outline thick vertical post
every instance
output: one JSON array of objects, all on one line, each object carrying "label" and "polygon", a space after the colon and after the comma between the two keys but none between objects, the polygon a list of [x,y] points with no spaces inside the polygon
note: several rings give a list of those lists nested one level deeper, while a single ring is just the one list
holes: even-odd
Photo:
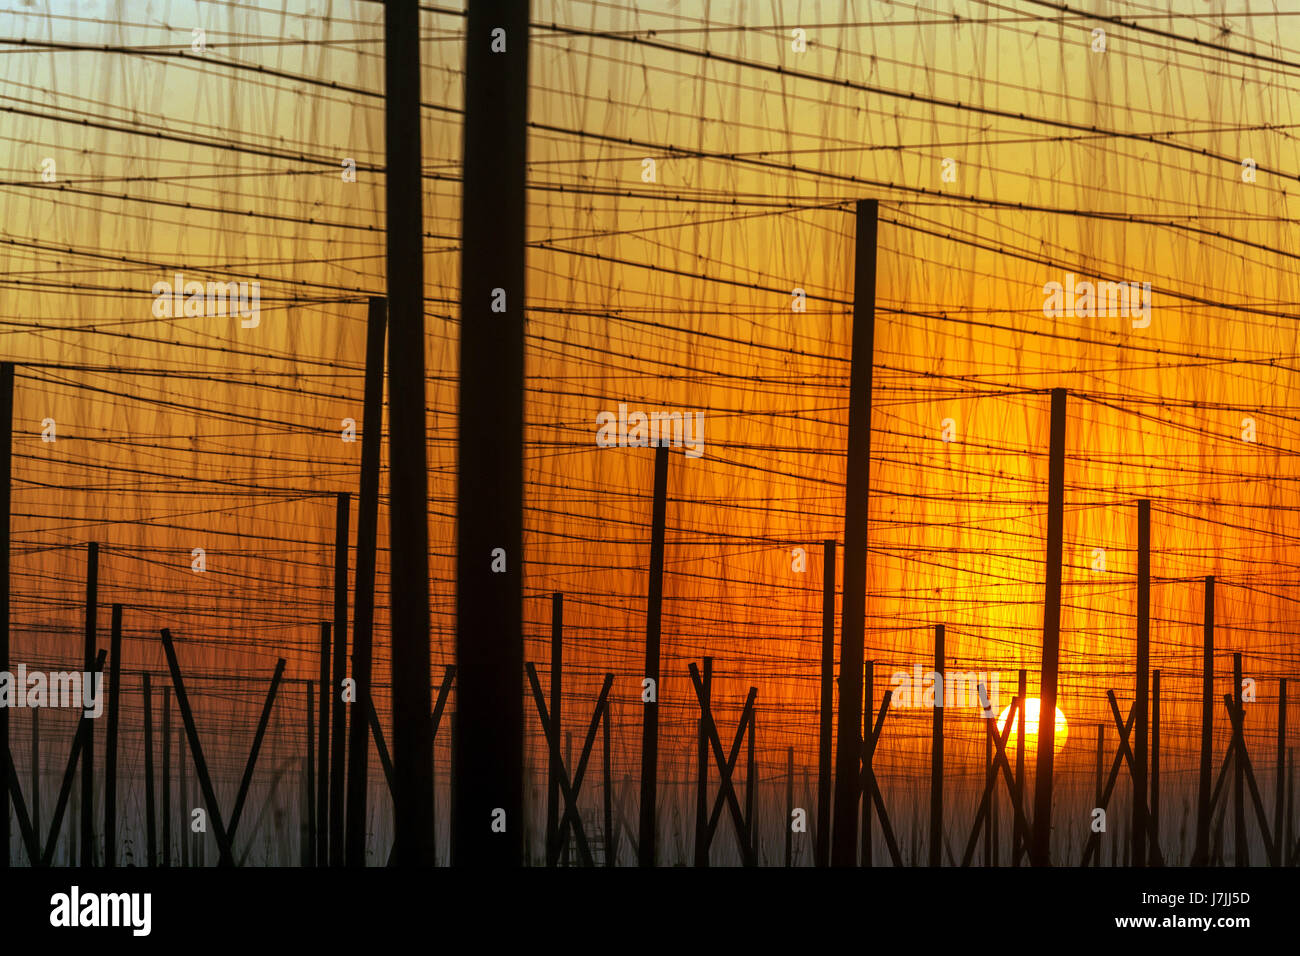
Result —
[{"label": "thick vertical post", "polygon": [[838,726],[831,862],[836,867],[857,865],[859,772],[861,766],[862,676],[864,651],[869,475],[876,276],[877,201],[866,200],[856,203],[856,235],[854,261],[854,298],[845,476],[845,542],[842,593]]},{"label": "thick vertical post", "polygon": [[[513,867],[521,864],[523,825],[523,698],[520,685],[523,668],[522,603],[523,545],[524,348],[527,104],[528,98],[529,0],[501,0],[467,7],[464,99],[458,457],[457,673],[461,742],[454,782],[459,817],[453,831],[452,863]],[[485,823],[494,808],[504,808],[509,823],[505,834],[493,833]],[[419,123],[418,100],[410,119]]]},{"label": "thick vertical post", "polygon": [[31,708],[31,801],[30,816],[33,832],[39,835],[41,831],[40,820],[41,794],[41,761],[39,727],[39,714],[40,708]]},{"label": "thick vertical post", "polygon": [[1237,748],[1233,756],[1233,792],[1235,865],[1239,867],[1247,866],[1249,862],[1245,818],[1245,762],[1243,752],[1245,744],[1244,735],[1244,707],[1242,697],[1242,656],[1240,652],[1233,652],[1233,690],[1232,697],[1241,731],[1236,738]]},{"label": "thick vertical post", "polygon": [[144,672],[143,677],[144,758],[147,866],[154,867],[158,866],[157,849],[156,812],[154,778],[152,694],[150,673]]},{"label": "thick vertical post", "polygon": [[713,665],[713,657],[705,656],[703,666],[701,683],[703,688],[703,704],[700,718],[697,722],[697,781],[694,862],[695,867],[708,867],[710,846],[708,836],[709,804],[708,799],[708,765],[709,755],[707,730],[711,719],[711,689]]},{"label": "thick vertical post", "polygon": [[668,447],[660,444],[655,454],[649,573],[647,605],[644,678],[648,680],[651,700],[643,704],[643,715],[638,848],[639,866],[654,867],[656,858],[656,816],[658,749],[658,702],[663,694],[660,684],[660,639],[663,585],[664,543],[666,516],[666,492],[668,473]]},{"label": "thick vertical post", "polygon": [[345,835],[344,811],[347,727],[347,709],[341,701],[341,689],[347,674],[348,552],[350,497],[349,493],[338,493],[336,499],[334,570],[334,599],[332,668],[333,676],[330,689],[332,725],[331,729],[329,843],[329,863],[333,868],[344,865]]},{"label": "thick vertical post", "polygon": [[1023,702],[1027,700],[1027,672],[1024,668],[1018,670],[1018,698],[1022,703],[1016,711],[1008,716],[1009,720],[1015,719],[1017,745],[1016,760],[1015,791],[1013,797],[1014,816],[1012,829],[1012,867],[1019,867],[1022,855],[1029,849],[1023,843],[1022,828],[1013,824],[1022,813],[1024,805],[1026,744],[1026,722]]},{"label": "thick vertical post", "polygon": [[[0,671],[10,672],[10,558],[13,406],[14,398],[14,363],[0,363]],[[0,827],[0,867],[8,869],[10,856],[10,831],[8,822],[11,816],[10,773],[11,764],[9,707],[0,708],[0,797],[0,818],[7,822]],[[39,790],[33,790],[33,821],[37,820],[39,813]]]},{"label": "thick vertical post", "polygon": [[1198,783],[1196,837],[1191,864],[1200,866],[1209,865],[1210,815],[1212,761],[1214,642],[1214,576],[1206,576],[1204,596],[1204,636],[1203,643],[1201,741]]},{"label": "thick vertical post", "polygon": [[380,462],[383,426],[384,352],[387,327],[387,309],[384,297],[371,297],[368,301],[366,359],[364,378],[360,480],[358,491],[352,642],[352,675],[356,690],[353,715],[348,732],[348,757],[346,790],[345,859],[349,867],[365,867],[365,849],[369,743],[367,718],[372,702],[372,659]]},{"label": "thick vertical post", "polygon": [[1032,866],[1050,865],[1050,847],[1053,782],[1055,722],[1058,682],[1060,622],[1067,390],[1055,387],[1051,392],[1051,421],[1049,453],[1045,607],[1039,695],[1040,699],[1037,743],[1034,815],[1030,852]]},{"label": "thick vertical post", "polygon": [[[93,820],[94,808],[94,723],[87,727],[81,756],[82,766],[80,813],[80,865],[84,867],[95,866],[95,844]],[[99,546],[97,542],[89,542],[87,548],[84,649],[84,674],[91,674],[96,656]]]},{"label": "thick vertical post", "polygon": [[784,821],[785,838],[784,857],[784,864],[787,868],[792,867],[793,835],[794,788],[793,779],[794,774],[793,761],[794,749],[791,745],[787,748],[786,777],[786,811]]},{"label": "thick vertical post", "polygon": [[[391,652],[394,786],[394,863],[434,866],[432,729],[431,724],[427,434],[425,384],[424,290],[419,5],[414,3],[395,3],[384,6],[386,181],[389,403]],[[467,369],[462,352],[462,407],[479,404],[474,388],[506,387],[507,378],[484,373],[479,363]],[[476,127],[474,103],[476,20],[471,10],[469,77],[465,131],[468,144]],[[521,710],[518,682],[523,665],[520,661],[511,673],[512,682],[500,705]],[[461,309],[461,340],[482,326],[480,312]],[[460,473],[488,482],[473,457],[467,459],[461,448]],[[476,438],[492,432],[503,446],[519,446],[514,434],[483,428]],[[523,821],[513,813],[506,838],[516,841]],[[487,759],[510,759],[489,744],[482,748]],[[485,627],[474,633],[484,645],[496,643]],[[477,826],[486,816],[470,812],[475,828],[490,836],[487,826]],[[482,545],[461,533],[460,549]],[[472,555],[486,566],[489,556],[486,549]],[[474,255],[468,242],[462,247],[462,262]],[[520,556],[516,550],[508,554],[517,571]],[[459,627],[471,624],[461,607]],[[501,508],[512,508],[509,498],[501,497]],[[459,588],[467,578],[463,570],[457,574]],[[458,785],[473,772],[456,774]],[[472,172],[478,163],[466,163],[466,172]]]},{"label": "thick vertical post", "polygon": [[[1103,773],[1104,741],[1105,725],[1099,722],[1096,729],[1095,786],[1094,808],[1101,808],[1103,800]],[[1095,867],[1101,865],[1101,849],[1099,844],[1097,853],[1093,857]]]},{"label": "thick vertical post", "polygon": [[934,641],[934,705],[932,711],[932,751],[930,813],[929,866],[941,866],[942,860],[943,796],[942,776],[943,772],[943,718],[945,698],[947,691],[945,673],[945,625],[936,625]]},{"label": "thick vertical post", "polygon": [[119,725],[120,658],[121,652],[122,605],[114,603],[111,609],[110,651],[108,717],[105,758],[104,829],[104,867],[111,868],[115,867],[117,852],[116,834],[117,812],[117,752]]},{"label": "thick vertical post", "polygon": [[[823,591],[820,699],[816,865],[820,867],[829,867],[831,826],[833,722],[835,612],[836,544],[835,539],[826,539],[823,544]],[[868,793],[863,812],[867,814],[870,797]]]},{"label": "thick vertical post", "polygon": [[548,776],[546,854],[547,866],[556,867],[559,858],[560,778],[561,764],[558,752],[558,743],[562,729],[563,621],[563,595],[556,591],[552,596],[550,690],[550,714],[551,738],[548,742]]},{"label": "thick vertical post", "polygon": [[[874,660],[865,662],[864,669],[863,712],[862,738],[866,752],[863,758],[865,765],[865,774],[869,784],[873,780],[872,757],[874,748],[869,742],[873,729],[872,722],[874,711]],[[873,799],[869,787],[861,793],[861,867],[872,867],[873,817]]]},{"label": "thick vertical post", "polygon": [[1159,820],[1160,802],[1160,717],[1161,671],[1157,669],[1152,672],[1151,713],[1150,795],[1150,801],[1147,815],[1146,830],[1150,848],[1146,858],[1156,863],[1156,850],[1159,844],[1160,834]]},{"label": "thick vertical post", "polygon": [[329,771],[330,756],[329,737],[329,714],[331,701],[334,695],[330,693],[330,664],[331,646],[330,641],[331,623],[321,621],[319,634],[320,650],[318,720],[316,813],[317,817],[316,844],[317,849],[316,867],[326,867],[329,863],[329,806],[330,802]]},{"label": "thick vertical post", "polygon": [[1137,626],[1135,674],[1135,713],[1132,745],[1133,757],[1133,792],[1131,828],[1131,853],[1134,867],[1144,867],[1146,862],[1146,810],[1148,787],[1147,777],[1148,761],[1150,575],[1150,500],[1138,500],[1138,530]]},{"label": "thick vertical post", "polygon": [[1273,832],[1274,858],[1271,862],[1275,866],[1283,866],[1283,810],[1285,799],[1286,767],[1286,730],[1287,678],[1281,678],[1279,686],[1278,713],[1276,743],[1276,769]]},{"label": "thick vertical post", "polygon": [[306,824],[304,860],[302,865],[315,868],[318,864],[317,835],[317,783],[315,763],[316,741],[314,722],[315,703],[314,698],[314,681],[306,680],[307,701],[306,756]]},{"label": "thick vertical post", "polygon": [[162,849],[161,866],[170,867],[172,862],[171,853],[171,832],[172,828],[171,805],[171,751],[170,694],[165,682],[161,689],[162,701],[162,729],[161,804],[162,834]]}]

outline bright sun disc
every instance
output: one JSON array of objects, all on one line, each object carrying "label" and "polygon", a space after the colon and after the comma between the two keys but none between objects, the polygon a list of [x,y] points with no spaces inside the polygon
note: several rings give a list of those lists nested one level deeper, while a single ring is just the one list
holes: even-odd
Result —
[{"label": "bright sun disc", "polygon": [[[1025,734],[1027,751],[1036,750],[1039,721],[1040,701],[1036,698],[1027,698],[1025,702]],[[1066,718],[1060,709],[1056,708],[1053,748],[1053,753],[1059,752],[1063,747],[1068,733]],[[1005,728],[1011,709],[1009,704],[998,717],[998,730],[1000,734]],[[1013,750],[1017,744],[1018,736],[1018,728],[1013,725],[1007,741],[1008,750]]]}]

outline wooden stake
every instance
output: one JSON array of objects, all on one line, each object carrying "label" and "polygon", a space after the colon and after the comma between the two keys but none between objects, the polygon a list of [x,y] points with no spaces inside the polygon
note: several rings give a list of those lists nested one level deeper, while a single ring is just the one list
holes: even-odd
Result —
[{"label": "wooden stake", "polygon": [[829,867],[832,802],[832,772],[834,667],[836,558],[836,540],[827,538],[823,543],[823,591],[819,726],[816,863],[817,867]]}]

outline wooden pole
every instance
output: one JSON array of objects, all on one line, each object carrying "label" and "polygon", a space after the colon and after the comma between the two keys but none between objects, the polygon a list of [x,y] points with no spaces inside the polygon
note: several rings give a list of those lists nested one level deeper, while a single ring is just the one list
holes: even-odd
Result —
[{"label": "wooden pole", "polygon": [[786,777],[786,810],[784,826],[785,832],[785,867],[789,868],[793,866],[793,826],[794,804],[794,772],[793,761],[794,749],[791,745],[787,748]]},{"label": "wooden pole", "polygon": [[177,834],[179,846],[180,867],[188,867],[190,863],[191,829],[192,824],[190,796],[185,745],[185,732],[183,726],[177,736],[176,756],[177,756],[179,828]]},{"label": "wooden pole", "polygon": [[320,657],[319,662],[319,682],[317,763],[316,832],[316,867],[325,867],[329,865],[329,827],[330,783],[329,769],[330,757],[329,734],[330,727],[329,718],[330,707],[333,696],[330,691],[331,663],[330,622],[321,622],[319,626]]},{"label": "wooden pole", "polygon": [[[563,620],[563,595],[558,592],[552,594],[550,695],[550,718],[555,737],[558,741],[562,728]],[[548,747],[548,779],[546,853],[547,866],[553,867],[558,864],[560,850],[558,840],[560,812],[559,807],[560,796],[559,783],[561,768],[559,756],[552,748]]]},{"label": "wooden pole", "polygon": [[878,205],[875,200],[861,200],[855,205],[856,233],[854,260],[854,296],[845,471],[845,548],[842,593],[838,727],[831,863],[838,868],[856,866],[858,851],[858,806],[862,743],[861,682],[863,672],[867,574],[868,511],[877,247]]},{"label": "wooden pole", "polygon": [[[93,824],[95,779],[94,774],[94,725],[90,724],[87,728],[82,750],[82,768],[80,803],[80,866],[92,868],[95,864],[95,841]],[[99,547],[97,542],[90,542],[87,546],[84,651],[84,672],[90,674],[96,655]]]},{"label": "wooden pole", "polygon": [[314,722],[315,709],[314,692],[314,681],[305,680],[307,717],[306,736],[306,831],[304,837],[305,844],[303,866],[315,868],[318,864],[317,833],[317,780],[315,764],[315,754],[317,746]]},{"label": "wooden pole", "polygon": [[373,623],[374,619],[380,460],[383,428],[384,357],[387,326],[386,299],[375,296],[368,299],[366,358],[363,393],[363,423],[356,538],[352,649],[352,675],[356,690],[353,717],[348,728],[348,758],[346,792],[345,857],[348,867],[360,868],[366,865],[366,816],[368,792],[368,719],[372,696]]},{"label": "wooden pole", "polygon": [[[863,723],[862,739],[866,745],[867,781],[872,782],[871,757],[874,747],[869,743],[873,729],[871,725],[874,703],[874,660],[866,662],[864,666]],[[868,788],[864,788],[862,794],[861,866],[866,867],[872,866],[873,820],[872,795]]]},{"label": "wooden pole", "polygon": [[1244,709],[1242,699],[1242,656],[1240,652],[1233,652],[1233,702],[1242,724],[1241,731],[1237,737],[1238,749],[1234,752],[1233,769],[1234,835],[1235,865],[1241,867],[1249,865],[1249,857],[1246,832],[1244,791],[1245,775],[1245,762],[1242,758],[1241,750],[1244,746]]},{"label": "wooden pole", "polygon": [[[658,744],[658,702],[662,696],[660,676],[660,642],[663,586],[664,544],[666,515],[666,491],[668,472],[668,447],[660,445],[655,452],[650,557],[647,608],[644,677],[653,691],[651,699],[643,704],[643,715],[638,848],[638,862],[641,867],[654,867],[656,860],[656,819]],[[643,685],[643,700],[648,686]]]},{"label": "wooden pole", "polygon": [[162,741],[161,794],[162,850],[161,866],[168,867],[172,866],[171,847],[172,821],[171,806],[171,744],[170,695],[165,682],[161,688],[162,708]]},{"label": "wooden pole", "polygon": [[[394,786],[394,863],[429,867],[435,864],[431,725],[427,414],[425,379],[422,132],[419,5],[395,2],[384,7],[386,196],[388,337],[391,653]],[[460,400],[463,407],[476,407],[479,397],[472,383],[509,392],[508,378],[485,373],[478,362],[465,363],[462,350]],[[483,113],[469,97],[476,97],[477,60],[473,55],[476,42],[486,53],[487,42],[470,11],[466,139],[472,141],[476,115]],[[523,661],[502,660],[502,666],[511,667],[512,684],[498,703],[507,711],[521,712],[519,680]],[[499,838],[485,824],[489,809],[469,800],[463,816],[488,838]],[[490,323],[480,321],[480,310],[461,309],[461,344]],[[492,433],[495,440],[484,445],[518,446],[505,421],[501,431],[485,427],[475,438]],[[459,459],[460,473],[490,484],[462,447]],[[474,560],[486,566],[488,551],[462,533],[460,549],[473,548]],[[509,760],[511,756],[489,744],[477,750],[482,760]],[[507,548],[514,568],[520,568],[522,555],[507,542],[496,543]],[[464,606],[458,606],[458,626],[474,628]],[[496,644],[486,628],[474,635],[486,646]],[[462,264],[475,259],[469,242],[462,244]],[[522,825],[518,814],[511,814],[511,841]],[[496,502],[504,510],[515,507],[508,496]],[[455,782],[462,785],[471,774],[457,773]],[[457,575],[459,589],[468,578],[462,569]],[[467,174],[478,164],[466,162]]]},{"label": "wooden pole", "polygon": [[1051,434],[1049,450],[1045,604],[1039,700],[1034,813],[1030,852],[1031,863],[1036,866],[1050,865],[1050,850],[1054,757],[1055,718],[1058,687],[1065,458],[1067,390],[1055,387],[1051,392]]},{"label": "wooden pole", "polygon": [[[461,740],[455,781],[459,819],[453,837],[453,863],[503,867],[520,866],[523,844],[523,702],[519,684],[523,667],[522,598],[523,567],[524,331],[526,231],[526,165],[529,41],[529,0],[500,0],[494,3],[469,5],[466,23],[465,91],[463,125],[460,351],[460,407],[458,442],[457,687]],[[486,822],[496,807],[503,808],[510,823],[505,833],[492,833]],[[494,549],[502,549],[504,567],[492,568]],[[418,101],[411,121],[419,123]]]},{"label": "wooden pole", "polygon": [[708,760],[709,756],[707,730],[708,722],[711,718],[711,690],[713,667],[713,657],[705,656],[703,662],[702,683],[703,687],[701,716],[697,723],[697,780],[696,819],[694,853],[694,866],[705,868],[709,867],[709,848]]},{"label": "wooden pole", "polygon": [[934,867],[942,865],[943,819],[943,718],[945,698],[947,691],[945,684],[945,627],[941,624],[935,626],[934,643],[934,705],[932,709],[932,747],[930,805],[929,865]]},{"label": "wooden pole", "polygon": [[[1025,770],[1026,728],[1023,704],[1027,699],[1027,672],[1024,668],[1018,670],[1018,698],[1022,703],[1021,708],[1008,715],[1008,720],[1014,719],[1017,739],[1015,786],[1013,801],[1014,812],[1017,817],[1023,812],[1026,777]],[[1013,843],[1012,866],[1019,867],[1022,855],[1029,849],[1024,845],[1024,838],[1018,827],[1013,826]]]},{"label": "wooden pole", "polygon": [[1161,671],[1157,669],[1152,671],[1151,718],[1150,806],[1148,812],[1146,830],[1150,847],[1148,858],[1154,863],[1160,839],[1159,817],[1160,813],[1160,699]]},{"label": "wooden pole", "polygon": [[[1104,724],[1099,722],[1097,726],[1096,745],[1095,776],[1095,789],[1094,808],[1102,808],[1104,799],[1103,792],[1103,767],[1104,745]],[[1101,854],[1099,849],[1094,859],[1096,867],[1101,865]]]},{"label": "wooden pole", "polygon": [[111,609],[111,615],[108,717],[105,758],[104,835],[104,868],[115,868],[117,853],[116,827],[117,819],[117,755],[119,724],[122,605],[114,603]]},{"label": "wooden pole", "polygon": [[1275,792],[1273,833],[1275,850],[1272,865],[1283,866],[1283,810],[1285,799],[1286,765],[1286,730],[1287,678],[1281,678],[1279,685],[1276,756]]},{"label": "wooden pole", "polygon": [[152,697],[151,680],[149,672],[144,672],[143,677],[143,707],[145,799],[147,848],[147,867],[158,867],[154,773]]},{"label": "wooden pole", "polygon": [[[10,560],[11,538],[12,446],[14,387],[14,364],[10,362],[0,363],[0,671],[10,672]],[[0,788],[0,817],[6,821],[0,828],[0,867],[8,868],[10,857],[10,830],[7,822],[11,815],[10,776],[11,763],[9,708],[0,708]],[[32,820],[39,819],[39,788],[33,790]]]},{"label": "wooden pole", "polygon": [[834,671],[836,555],[836,540],[827,538],[823,543],[823,585],[822,644],[819,715],[820,719],[818,773],[816,866],[829,867],[832,801],[832,772]]},{"label": "wooden pole", "polygon": [[333,646],[332,657],[333,677],[330,688],[332,725],[331,730],[329,840],[329,862],[332,867],[343,867],[345,851],[345,825],[344,816],[347,727],[347,707],[341,702],[341,689],[347,673],[348,552],[350,497],[349,493],[337,493],[335,518]]},{"label": "wooden pole", "polygon": [[1214,576],[1205,576],[1203,640],[1201,740],[1198,789],[1196,836],[1191,863],[1196,866],[1208,866],[1210,849],[1211,783],[1213,752],[1212,730],[1213,724],[1214,621]]},{"label": "wooden pole", "polygon": [[1133,796],[1131,811],[1131,854],[1134,867],[1144,867],[1146,862],[1146,807],[1148,787],[1147,769],[1149,729],[1148,721],[1149,707],[1150,533],[1150,500],[1138,500],[1138,548],[1137,627],[1135,675],[1135,701],[1136,715],[1132,750],[1134,759],[1132,768]]}]

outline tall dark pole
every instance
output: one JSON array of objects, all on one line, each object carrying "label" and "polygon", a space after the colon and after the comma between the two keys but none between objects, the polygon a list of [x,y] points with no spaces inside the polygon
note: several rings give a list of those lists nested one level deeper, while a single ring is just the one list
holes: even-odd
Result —
[{"label": "tall dark pole", "polygon": [[328,866],[329,822],[329,805],[330,801],[329,774],[330,751],[329,744],[329,712],[332,695],[330,691],[330,634],[331,626],[329,622],[320,622],[319,689],[320,690],[317,751],[316,842],[316,867]]},{"label": "tall dark pole", "polygon": [[147,853],[147,867],[158,867],[157,848],[156,811],[154,780],[152,694],[150,673],[144,672],[143,677],[144,764]]},{"label": "tall dark pole", "polygon": [[[552,597],[550,694],[550,722],[553,739],[558,747],[562,726],[563,622],[563,593],[555,592]],[[559,805],[560,798],[559,779],[561,768],[559,756],[548,742],[548,779],[546,849],[548,866],[556,866],[559,859],[558,829],[560,816]]]},{"label": "tall dark pole", "polygon": [[329,863],[333,868],[344,864],[344,814],[347,724],[347,709],[341,699],[341,691],[346,674],[347,656],[348,566],[348,552],[350,497],[349,493],[339,493],[336,497],[334,572],[334,602],[332,667],[333,673],[330,690],[332,701],[331,753],[330,764]]},{"label": "tall dark pole", "polygon": [[1245,776],[1245,761],[1240,749],[1244,746],[1244,709],[1242,693],[1242,656],[1240,652],[1233,652],[1233,702],[1241,732],[1237,737],[1238,749],[1234,751],[1232,763],[1233,773],[1234,849],[1234,864],[1239,867],[1248,865],[1249,857],[1246,832],[1244,792]]},{"label": "tall dark pole", "polygon": [[1045,599],[1036,762],[1035,803],[1030,852],[1031,865],[1049,866],[1053,783],[1055,721],[1058,685],[1063,533],[1063,517],[1067,390],[1055,387],[1051,392],[1051,418],[1048,481],[1048,507]]},{"label": "tall dark pole", "polygon": [[[529,0],[502,0],[467,7],[462,217],[458,463],[457,636],[459,742],[453,783],[456,811],[452,844],[452,863],[496,867],[519,867],[523,848],[523,642],[522,638],[525,246]],[[497,833],[489,826],[496,811],[505,811],[505,831]]]},{"label": "tall dark pole", "polygon": [[1133,751],[1133,776],[1134,798],[1132,802],[1131,851],[1133,866],[1145,867],[1147,853],[1146,822],[1148,752],[1150,579],[1150,500],[1138,500],[1138,533],[1137,625],[1135,677],[1135,707]]},{"label": "tall dark pole", "polygon": [[1198,782],[1196,837],[1191,864],[1201,866],[1208,865],[1209,859],[1211,780],[1212,768],[1214,640],[1214,576],[1206,576],[1204,596],[1204,635],[1203,642],[1201,742]]},{"label": "tall dark pole", "polygon": [[[819,714],[820,718],[819,743],[816,863],[818,867],[829,867],[831,824],[834,667],[836,552],[837,545],[835,539],[826,539],[823,544],[823,597],[821,670]],[[864,803],[864,813],[870,813],[868,804]]]},{"label": "tall dark pole", "polygon": [[655,455],[649,573],[646,624],[644,679],[651,682],[654,692],[653,700],[643,703],[643,714],[638,851],[638,863],[643,867],[655,866],[658,744],[658,703],[661,697],[660,674],[660,637],[663,585],[664,545],[666,516],[666,491],[668,475],[668,447],[657,446]]},{"label": "tall dark pole", "polygon": [[108,719],[105,756],[104,843],[104,867],[111,868],[115,867],[117,853],[116,836],[117,796],[117,752],[119,723],[120,659],[121,653],[122,605],[114,603],[111,608],[110,659],[108,698]]},{"label": "tall dark pole", "polygon": [[862,676],[864,654],[868,503],[876,276],[877,201],[865,200],[856,203],[856,233],[854,263],[854,298],[845,476],[845,545],[842,594],[837,751],[832,843],[832,865],[840,868],[857,865],[859,781],[861,764]]},{"label": "tall dark pole", "polygon": [[[93,722],[87,726],[81,755],[82,771],[80,813],[80,865],[86,867],[95,866],[95,844],[93,822],[94,800],[94,733]],[[91,541],[87,546],[86,594],[85,602],[84,674],[93,674],[96,655],[99,544]]]},{"label": "tall dark pole", "polygon": [[1157,861],[1156,851],[1159,845],[1160,833],[1159,821],[1160,801],[1160,717],[1161,671],[1157,669],[1152,672],[1151,709],[1151,734],[1150,797],[1146,827],[1150,848],[1148,855],[1153,864]]},{"label": "tall dark pole", "polygon": [[1286,770],[1286,730],[1287,678],[1281,678],[1279,688],[1278,710],[1276,743],[1276,766],[1273,832],[1274,858],[1271,862],[1275,866],[1282,866],[1284,859],[1283,826],[1283,812],[1285,796]]},{"label": "tall dark pole", "polygon": [[934,639],[934,705],[932,709],[932,750],[930,814],[929,865],[934,868],[942,864],[943,797],[943,726],[944,700],[947,690],[945,683],[945,625],[936,625]]},{"label": "tall dark pole", "polygon": [[[424,288],[419,6],[415,3],[391,3],[384,7],[386,183],[389,395],[391,649],[394,789],[394,864],[434,866],[433,767],[431,709],[427,435],[425,382]],[[478,325],[478,313],[461,311],[461,335]],[[515,685],[500,703],[510,708],[520,696]],[[486,812],[466,814],[486,833]],[[460,458],[461,473],[481,476],[465,458]],[[501,383],[490,374],[482,377],[483,388]],[[467,111],[465,134],[470,135],[472,121]],[[523,663],[512,673],[517,686]],[[462,259],[469,254],[468,243],[462,248]],[[470,397],[461,389],[462,405]],[[461,785],[466,774],[456,774]]]},{"label": "tall dark pole", "polygon": [[315,868],[318,864],[317,835],[317,780],[315,766],[316,739],[314,724],[315,707],[314,696],[314,682],[308,679],[305,683],[307,693],[306,706],[307,711],[305,787],[306,793],[306,827],[304,837],[303,866]]},{"label": "tall dark pole", "polygon": [[356,690],[353,717],[349,725],[346,812],[346,862],[349,867],[365,867],[365,827],[369,745],[367,716],[371,707],[372,656],[380,461],[383,424],[384,351],[387,323],[386,301],[381,297],[370,297],[368,306],[366,361],[364,384],[361,465],[357,515],[352,649],[352,674]]},{"label": "tall dark pole", "polygon": [[[14,363],[0,363],[0,671],[10,672],[10,559],[13,403],[14,399]],[[0,797],[0,818],[10,821],[10,783],[9,774],[11,765],[9,708],[0,708]],[[0,867],[8,868],[10,855],[10,829],[7,821],[0,829]],[[33,794],[33,820],[39,816],[39,791]]]}]

